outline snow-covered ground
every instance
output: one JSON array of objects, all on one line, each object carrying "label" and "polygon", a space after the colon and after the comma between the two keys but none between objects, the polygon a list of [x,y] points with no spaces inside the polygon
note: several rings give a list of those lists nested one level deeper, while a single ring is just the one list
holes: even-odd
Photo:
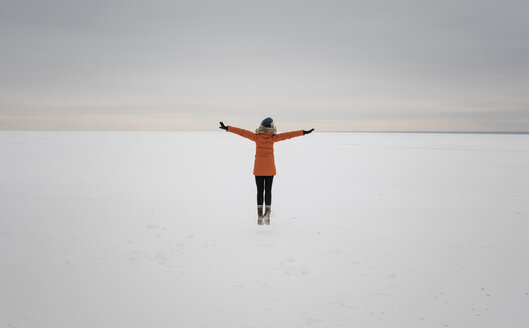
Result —
[{"label": "snow-covered ground", "polygon": [[0,327],[70,328],[115,327],[257,327],[529,327],[529,135],[496,135],[317,133],[275,144],[277,175],[274,181],[272,226],[256,225],[255,184],[252,176],[254,143],[221,131],[206,132],[0,132]]}]

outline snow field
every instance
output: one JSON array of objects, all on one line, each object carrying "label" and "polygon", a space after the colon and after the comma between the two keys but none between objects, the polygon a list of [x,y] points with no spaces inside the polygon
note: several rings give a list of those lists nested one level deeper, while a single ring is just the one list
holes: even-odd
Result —
[{"label": "snow field", "polygon": [[529,325],[529,238],[529,187],[529,135],[317,133],[276,143],[275,151],[278,175],[274,178],[272,226],[256,226],[255,183],[252,176],[254,143],[226,132],[3,132],[0,136],[0,327],[311,327],[523,327]]}]

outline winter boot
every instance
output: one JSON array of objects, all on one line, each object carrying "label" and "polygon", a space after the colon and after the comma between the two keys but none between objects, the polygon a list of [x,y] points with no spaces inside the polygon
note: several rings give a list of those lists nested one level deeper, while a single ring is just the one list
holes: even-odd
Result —
[{"label": "winter boot", "polygon": [[258,225],[263,225],[263,218],[264,220],[263,213],[263,209],[262,207],[258,207]]},{"label": "winter boot", "polygon": [[270,219],[271,207],[267,206],[265,210],[264,217],[264,222],[266,225],[270,225]]}]

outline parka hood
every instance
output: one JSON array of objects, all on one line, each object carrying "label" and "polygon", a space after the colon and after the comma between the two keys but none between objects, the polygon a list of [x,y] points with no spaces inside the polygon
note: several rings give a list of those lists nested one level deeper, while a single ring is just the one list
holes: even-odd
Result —
[{"label": "parka hood", "polygon": [[256,134],[263,134],[267,133],[276,134],[277,132],[277,131],[273,123],[271,127],[266,127],[261,125],[258,129],[255,130]]}]

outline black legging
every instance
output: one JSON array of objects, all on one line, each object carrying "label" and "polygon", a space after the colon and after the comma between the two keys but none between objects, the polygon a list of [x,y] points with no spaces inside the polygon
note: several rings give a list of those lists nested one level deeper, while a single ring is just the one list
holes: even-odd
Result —
[{"label": "black legging", "polygon": [[271,206],[272,194],[272,185],[274,176],[255,176],[255,179],[257,187],[257,204],[259,205],[263,205],[263,191],[265,194],[265,202],[267,206]]}]

